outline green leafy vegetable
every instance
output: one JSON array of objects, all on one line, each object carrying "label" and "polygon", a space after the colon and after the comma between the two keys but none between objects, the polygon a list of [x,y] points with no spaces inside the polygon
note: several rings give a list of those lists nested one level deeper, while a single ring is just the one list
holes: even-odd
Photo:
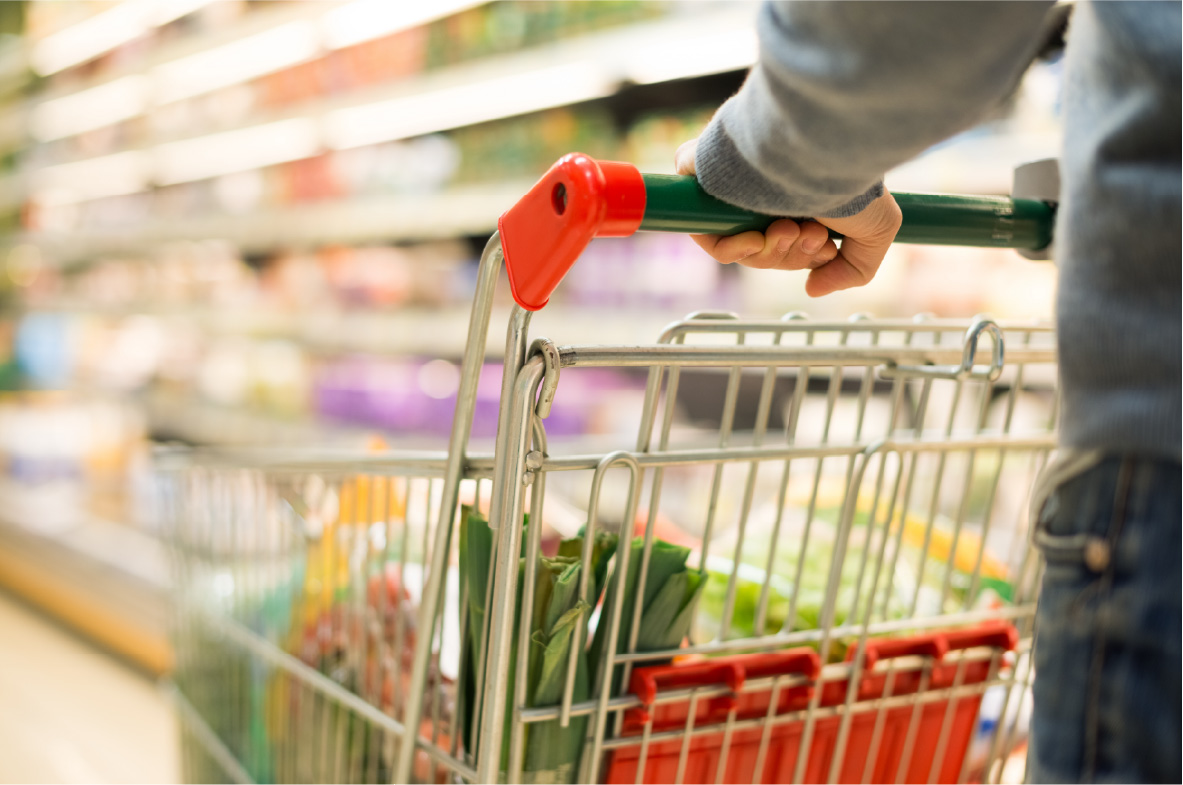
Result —
[{"label": "green leafy vegetable", "polygon": [[[588,616],[599,596],[609,560],[616,549],[616,535],[602,532],[593,542],[587,595],[590,602],[581,597],[583,537],[562,541],[558,556],[538,556],[536,563],[527,666],[526,707],[553,706],[562,700],[572,648],[578,647],[572,699],[577,702],[589,698],[588,662],[583,646]],[[468,656],[470,665],[461,685],[465,701],[461,724],[469,750],[474,737],[475,673],[481,665],[479,647],[486,616],[487,600],[485,596],[494,536],[485,517],[467,507],[462,512],[460,543],[462,568],[468,584]],[[587,717],[572,717],[566,729],[556,720],[527,724],[525,731],[522,780],[535,783],[574,782],[582,753]],[[512,705],[507,706],[501,753],[502,771],[508,768],[519,642],[516,635],[512,639],[507,694]],[[520,626],[526,563],[524,556],[519,566],[514,631]]]},{"label": "green leafy vegetable", "polygon": [[[656,539],[652,544],[643,594],[635,651],[653,651],[678,648],[690,631],[697,601],[706,583],[706,573],[699,570],[690,571],[685,565],[691,549]],[[615,654],[627,651],[638,590],[644,540],[639,537],[631,542],[628,569],[624,582],[619,630],[615,644]],[[608,586],[602,615],[589,654],[589,660],[594,672],[599,672],[606,656],[610,626],[609,619],[616,600],[619,581],[613,579]],[[611,676],[613,695],[620,690],[623,669],[619,665]]]}]

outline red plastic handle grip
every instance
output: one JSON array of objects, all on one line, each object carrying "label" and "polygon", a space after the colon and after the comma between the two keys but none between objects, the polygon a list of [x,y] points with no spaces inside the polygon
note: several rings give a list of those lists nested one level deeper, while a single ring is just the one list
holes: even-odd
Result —
[{"label": "red plastic handle grip", "polygon": [[630,681],[630,689],[646,707],[653,704],[659,691],[725,684],[733,692],[742,688],[745,677],[744,668],[734,663],[725,661],[645,667],[634,670]]},{"label": "red plastic handle grip", "polygon": [[1017,647],[1019,639],[1019,634],[1016,628],[1008,622],[999,620],[984,622],[974,627],[957,630],[946,631],[944,635],[950,651],[968,649],[978,647],[990,647],[1012,652]]},{"label": "red plastic handle grip", "polygon": [[[741,705],[737,694],[748,679],[757,679],[783,675],[804,675],[813,682],[821,672],[821,662],[817,653],[811,649],[793,649],[784,651],[735,656],[697,663],[642,667],[635,670],[630,680],[630,689],[645,706],[626,711],[625,718],[627,728],[637,729],[654,719],[650,712],[659,692],[703,686],[726,685],[732,694],[714,697],[705,708],[705,714],[700,714],[700,721],[707,723],[724,720],[729,713]],[[684,721],[675,709],[678,723]],[[759,710],[765,712],[766,701]],[[787,692],[782,698],[791,696]]]},{"label": "red plastic handle grip", "polygon": [[815,650],[807,648],[802,648],[761,654],[746,655],[736,659],[743,669],[746,679],[755,679],[786,675],[803,675],[812,680],[816,679],[821,670],[821,659]]},{"label": "red plastic handle grip", "polygon": [[725,684],[733,691],[740,691],[746,680],[797,674],[816,679],[821,669],[820,657],[813,649],[803,648],[774,652],[735,656],[699,663],[642,667],[634,671],[630,683],[630,689],[646,705],[652,705],[658,691],[710,685]]},{"label": "red plastic handle grip", "polygon": [[645,185],[641,174],[632,164],[595,160],[578,152],[563,157],[512,207],[499,218],[498,228],[513,297],[522,308],[535,311],[545,306],[554,290],[593,237],[626,236],[636,233],[644,216],[646,200]]},{"label": "red plastic handle grip", "polygon": [[[866,644],[863,668],[869,672],[880,660],[911,656],[925,656],[940,660],[950,649],[944,634],[930,634],[912,637],[877,640],[869,640]],[[852,661],[856,653],[856,648],[851,648],[847,654],[847,660]]]},{"label": "red plastic handle grip", "polygon": [[[1008,621],[986,621],[971,628],[947,630],[905,638],[867,640],[864,657],[864,670],[870,671],[879,660],[908,656],[927,656],[939,660],[949,652],[978,647],[991,647],[1012,651],[1017,645],[1019,637],[1017,630]],[[846,658],[848,662],[854,659],[857,649],[852,647],[848,652]]]}]

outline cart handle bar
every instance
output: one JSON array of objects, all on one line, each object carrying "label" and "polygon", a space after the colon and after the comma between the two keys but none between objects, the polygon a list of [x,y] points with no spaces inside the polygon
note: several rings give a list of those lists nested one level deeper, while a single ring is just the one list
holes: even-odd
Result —
[{"label": "cart handle bar", "polygon": [[[640,230],[725,235],[764,229],[778,217],[734,207],[707,194],[693,176],[642,174],[632,164],[597,160],[577,152],[562,157],[519,201],[499,218],[498,229],[515,302],[528,310],[539,311],[593,237],[626,237]],[[896,241],[903,243],[1008,248],[1039,250],[1047,247],[1052,239],[1054,207],[1043,201],[1005,197],[919,194],[893,192],[904,218]]]}]

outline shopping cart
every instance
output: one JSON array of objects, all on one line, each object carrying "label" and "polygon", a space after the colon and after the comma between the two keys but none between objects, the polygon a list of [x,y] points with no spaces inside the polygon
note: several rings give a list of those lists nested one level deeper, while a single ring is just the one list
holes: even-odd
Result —
[{"label": "shopping cart", "polygon": [[[176,688],[188,781],[876,782],[999,781],[1025,736],[1038,560],[1026,544],[1028,489],[1053,447],[1057,404],[1054,334],[1047,325],[937,319],[814,321],[799,314],[752,322],[728,313],[700,312],[672,325],[652,345],[564,346],[528,335],[530,322],[591,238],[637,231],[732,232],[771,221],[714,201],[690,178],[638,174],[631,166],[567,155],[505,216],[482,254],[449,448],[440,453],[187,455],[161,474],[173,511],[177,571]],[[1039,200],[901,195],[904,241],[1042,250],[1050,243],[1052,208]],[[547,442],[546,416],[563,401],[559,378],[607,367],[646,377],[635,396],[636,430],[608,449]],[[504,260],[516,302],[508,324],[495,452],[472,454],[469,439],[493,293]],[[714,380],[724,392],[714,409],[688,426],[684,403]]]}]

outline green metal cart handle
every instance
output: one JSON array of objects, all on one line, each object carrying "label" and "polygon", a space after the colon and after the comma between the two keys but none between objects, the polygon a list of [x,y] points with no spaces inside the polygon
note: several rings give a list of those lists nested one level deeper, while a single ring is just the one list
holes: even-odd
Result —
[{"label": "green metal cart handle", "polygon": [[[527,194],[500,218],[498,228],[514,299],[524,308],[535,311],[545,306],[555,288],[592,238],[629,236],[637,231],[659,231],[698,234],[730,234],[763,229],[780,217],[751,212],[725,203],[707,194],[693,176],[642,174],[630,164],[595,160],[576,152],[560,159]],[[1007,248],[1036,251],[1051,245],[1055,211],[1053,205],[1039,200],[1004,197],[893,193],[904,217],[896,241],[902,243]]]},{"label": "green metal cart handle", "polygon": [[[1039,200],[991,196],[948,195],[892,192],[903,214],[902,227],[896,238],[898,243],[1011,248],[1040,250],[1051,242],[1054,208]],[[729,235],[751,230],[762,231],[779,218],[735,207],[707,194],[693,176],[643,174],[646,202],[639,230]],[[831,237],[841,238],[840,234],[831,231]]]}]

